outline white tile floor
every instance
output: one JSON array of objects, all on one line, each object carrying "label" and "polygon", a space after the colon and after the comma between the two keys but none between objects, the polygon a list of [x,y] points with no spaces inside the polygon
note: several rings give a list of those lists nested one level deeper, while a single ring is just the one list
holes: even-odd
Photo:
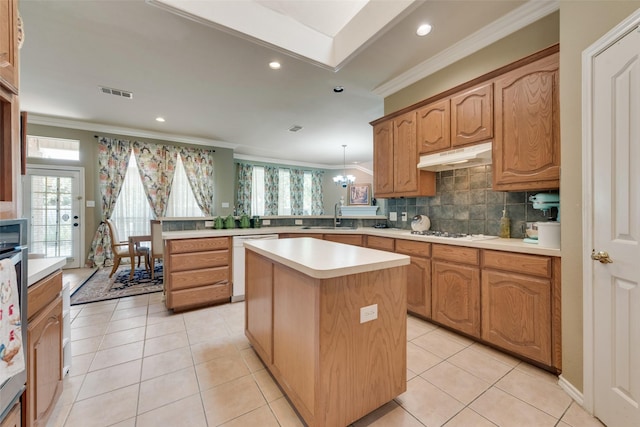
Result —
[{"label": "white tile floor", "polygon": [[[64,391],[47,426],[83,427],[98,426],[138,427],[155,426],[299,426],[303,425],[244,337],[244,303],[228,304],[177,314],[165,310],[160,293],[72,307],[72,337],[73,365],[64,382]],[[541,426],[578,427],[602,426],[558,387],[556,377],[523,362],[416,318],[408,316],[407,391],[383,407],[356,422],[353,426],[445,426],[449,427],[514,426]]]}]

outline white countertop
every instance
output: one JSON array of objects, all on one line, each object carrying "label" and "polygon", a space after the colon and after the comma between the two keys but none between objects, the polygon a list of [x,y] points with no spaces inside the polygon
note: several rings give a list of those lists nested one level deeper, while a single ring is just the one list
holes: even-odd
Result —
[{"label": "white countertop", "polygon": [[561,257],[561,250],[541,247],[536,244],[524,243],[522,239],[504,239],[500,238],[488,240],[472,241],[467,240],[415,235],[411,234],[409,230],[395,229],[378,229],[371,227],[364,227],[355,229],[347,228],[326,229],[316,228],[306,229],[301,226],[289,226],[287,227],[269,227],[241,229],[226,229],[216,230],[212,229],[163,232],[163,239],[169,240],[174,239],[183,239],[207,237],[218,237],[248,235],[291,233],[346,234],[359,234],[427,242],[432,243],[438,243],[502,251]]},{"label": "white countertop", "polygon": [[57,270],[62,268],[67,263],[66,257],[53,257],[51,258],[36,258],[28,259],[28,286],[30,286]]},{"label": "white countertop", "polygon": [[258,240],[246,241],[244,244],[246,248],[277,262],[294,269],[308,276],[318,279],[331,278],[407,265],[410,263],[410,257],[398,254],[312,238],[292,238],[290,239]]}]

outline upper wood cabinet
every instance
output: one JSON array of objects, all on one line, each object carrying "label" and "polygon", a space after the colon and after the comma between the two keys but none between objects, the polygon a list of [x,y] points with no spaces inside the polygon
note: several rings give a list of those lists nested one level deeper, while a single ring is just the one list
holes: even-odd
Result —
[{"label": "upper wood cabinet", "polygon": [[0,2],[0,83],[14,93],[18,94],[18,80],[19,76],[18,69],[18,31],[17,27],[18,15],[18,7],[17,0],[4,0]]},{"label": "upper wood cabinet", "polygon": [[376,197],[411,197],[435,195],[435,173],[417,169],[418,159],[418,152],[416,144],[416,112],[412,111],[374,126],[374,192]]},{"label": "upper wood cabinet", "polygon": [[493,84],[488,82],[464,91],[451,97],[451,146],[454,147],[487,141],[493,137]]},{"label": "upper wood cabinet", "polygon": [[463,91],[448,98],[437,101],[417,110],[418,130],[418,146],[420,154],[425,154],[442,151],[461,146],[487,141],[493,137],[493,87],[492,82],[486,82],[482,84]]},{"label": "upper wood cabinet", "polygon": [[497,191],[517,191],[551,189],[559,189],[560,160],[559,105],[558,99],[559,81],[559,54],[555,53],[507,73],[495,80],[495,137],[493,145],[493,189]]},{"label": "upper wood cabinet", "polygon": [[418,110],[417,115],[418,128],[417,132],[418,148],[420,154],[429,153],[448,149],[451,145],[450,118],[450,99],[444,99],[428,105]]},{"label": "upper wood cabinet", "polygon": [[0,179],[0,219],[11,218],[16,218],[18,210],[18,188],[20,168],[20,141],[18,87],[18,77],[17,0],[5,0],[0,2],[0,169],[2,173],[2,179]]}]

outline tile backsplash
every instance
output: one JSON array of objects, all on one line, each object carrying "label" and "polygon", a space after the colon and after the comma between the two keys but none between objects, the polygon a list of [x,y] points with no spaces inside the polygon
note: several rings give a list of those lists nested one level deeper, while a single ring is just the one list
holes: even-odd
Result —
[{"label": "tile backsplash", "polygon": [[[541,192],[501,192],[492,190],[492,176],[491,165],[436,172],[436,195],[432,197],[404,198],[379,200],[382,212],[388,217],[390,212],[396,212],[398,221],[389,221],[389,226],[410,229],[411,219],[417,214],[427,215],[431,222],[431,230],[476,234],[498,235],[500,220],[505,204],[507,215],[510,219],[511,227],[511,237],[516,238],[525,237],[524,229],[526,222],[543,221],[550,216],[557,216],[557,211],[554,207],[546,216],[540,210],[534,209],[528,200],[528,196]],[[401,218],[401,212],[407,212],[407,221],[403,222]]]}]

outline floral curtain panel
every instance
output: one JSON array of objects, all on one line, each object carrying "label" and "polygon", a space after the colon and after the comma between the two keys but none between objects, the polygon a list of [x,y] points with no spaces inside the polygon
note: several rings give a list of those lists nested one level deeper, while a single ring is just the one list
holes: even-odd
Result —
[{"label": "floral curtain panel", "polygon": [[265,216],[274,215],[278,215],[278,202],[279,180],[279,168],[272,166],[265,166],[265,177],[264,181],[265,187]]},{"label": "floral curtain panel", "polygon": [[251,212],[252,193],[253,171],[253,164],[237,163],[237,180],[238,184],[237,191],[237,197],[236,195],[238,212],[243,212],[247,213]]},{"label": "floral curtain panel", "polygon": [[183,148],[180,148],[181,159],[182,159],[186,174],[198,204],[205,216],[212,216],[214,211],[214,187],[213,183],[214,177],[214,159],[213,152],[209,150],[188,148]]},{"label": "floral curtain panel", "polygon": [[126,172],[129,159],[132,149],[131,141],[99,137],[98,142],[98,166],[99,184],[101,199],[101,206],[103,215],[102,220],[96,231],[87,260],[87,265],[91,267],[95,266],[102,267],[106,260],[112,259],[108,227],[105,221],[111,217],[116,202],[119,195]]},{"label": "floral curtain panel", "polygon": [[324,171],[320,170],[313,170],[312,173],[312,198],[311,215],[320,215],[324,214],[323,201],[323,197],[322,184],[324,175]]},{"label": "floral curtain panel", "polygon": [[291,211],[291,215],[304,215],[304,170],[296,169],[290,169],[290,189]]},{"label": "floral curtain panel", "polygon": [[156,218],[165,216],[176,164],[178,154],[178,150],[176,147],[157,144],[145,143],[137,141],[133,143],[133,149],[136,159],[140,176],[144,187],[147,198]]}]

